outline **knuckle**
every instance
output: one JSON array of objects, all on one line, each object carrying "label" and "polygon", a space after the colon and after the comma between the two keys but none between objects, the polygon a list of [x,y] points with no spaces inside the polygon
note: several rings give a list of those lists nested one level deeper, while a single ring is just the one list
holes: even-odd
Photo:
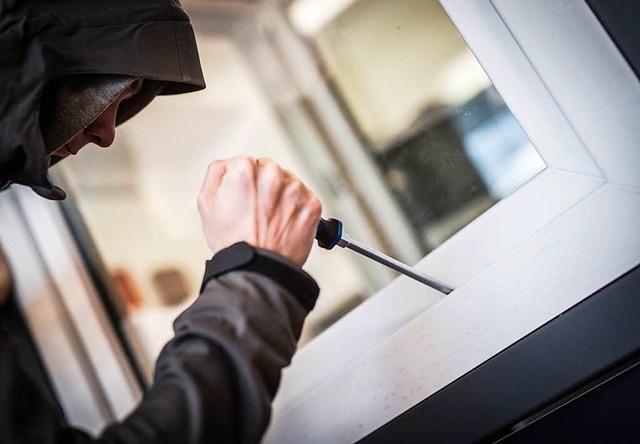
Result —
[{"label": "knuckle", "polygon": [[245,156],[241,156],[233,159],[232,166],[234,172],[243,176],[248,176],[252,175],[253,171],[253,166],[254,164],[251,158]]},{"label": "knuckle", "polygon": [[209,173],[216,169],[220,167],[223,162],[224,161],[219,160],[215,160],[211,162],[210,162],[207,168],[207,172]]},{"label": "knuckle", "polygon": [[203,193],[199,193],[197,197],[197,203],[198,211],[202,214],[205,210],[207,206],[207,201],[206,197]]},{"label": "knuckle", "polygon": [[214,161],[209,164],[203,181],[202,190],[209,188],[213,188],[217,186],[221,180],[224,175],[226,168],[224,162],[220,161]]},{"label": "knuckle", "polygon": [[207,169],[207,174],[211,173],[214,168],[215,168],[215,162],[212,162],[208,164]]},{"label": "knuckle", "polygon": [[291,170],[287,169],[283,169],[283,173],[287,178],[288,180],[293,181],[299,180],[298,178]]},{"label": "knuckle", "polygon": [[255,162],[253,158],[246,156],[244,156],[240,158],[240,166],[246,170],[252,170]]},{"label": "knuckle", "polygon": [[319,218],[322,212],[322,205],[320,201],[317,197],[314,196],[310,198],[310,199],[307,206],[309,210],[310,216],[311,217],[315,219]]},{"label": "knuckle", "polygon": [[311,204],[312,206],[313,212],[318,215],[318,217],[321,215],[322,211],[322,204],[319,198],[315,195],[313,195]]},{"label": "knuckle", "polygon": [[263,168],[265,173],[266,174],[271,177],[272,176],[275,178],[280,179],[282,176],[282,174],[280,166],[274,162],[272,162],[265,164]]},{"label": "knuckle", "polygon": [[273,160],[269,158],[262,157],[257,159],[256,158],[256,163],[257,163],[262,166],[267,166],[272,164],[276,164],[277,163]]},{"label": "knuckle", "polygon": [[244,156],[239,156],[239,160],[243,163],[247,165],[251,165],[255,163],[256,162],[255,158],[252,157],[247,155],[242,155]]},{"label": "knuckle", "polygon": [[299,180],[297,179],[293,181],[293,185],[296,192],[300,192],[301,193],[306,191],[306,186]]},{"label": "knuckle", "polygon": [[298,181],[294,181],[290,186],[291,194],[295,199],[300,199],[304,196],[305,192],[305,188],[303,184],[302,183]]}]

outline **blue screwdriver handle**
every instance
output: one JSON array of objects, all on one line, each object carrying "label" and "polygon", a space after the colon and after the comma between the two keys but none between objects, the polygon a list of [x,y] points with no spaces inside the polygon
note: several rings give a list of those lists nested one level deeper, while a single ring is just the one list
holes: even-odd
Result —
[{"label": "blue screwdriver handle", "polygon": [[335,247],[342,238],[343,230],[343,225],[342,221],[332,218],[326,220],[320,217],[315,237],[320,247],[329,250]]}]

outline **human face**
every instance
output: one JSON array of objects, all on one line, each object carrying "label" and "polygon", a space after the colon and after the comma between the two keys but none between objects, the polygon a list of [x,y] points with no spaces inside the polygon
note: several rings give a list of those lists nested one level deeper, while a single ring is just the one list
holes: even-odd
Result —
[{"label": "human face", "polygon": [[93,143],[104,148],[111,146],[115,138],[115,129],[117,112],[120,103],[130,98],[141,90],[142,83],[142,79],[138,79],[133,83],[104,111],[91,123],[84,129],[63,146],[58,148],[50,154],[49,159],[53,156],[64,158],[70,155],[76,155],[86,144]]}]

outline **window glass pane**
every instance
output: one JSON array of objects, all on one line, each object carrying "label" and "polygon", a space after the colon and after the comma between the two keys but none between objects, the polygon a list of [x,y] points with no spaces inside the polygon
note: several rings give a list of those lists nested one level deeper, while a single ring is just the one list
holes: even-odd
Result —
[{"label": "window glass pane", "polygon": [[299,0],[290,5],[289,15],[295,27],[310,40],[361,136],[422,244],[423,253],[428,253],[495,203],[509,194],[545,167],[543,162],[447,15],[437,0],[333,0],[329,1]]},{"label": "window glass pane", "polygon": [[[171,321],[197,296],[205,260],[211,257],[201,231],[196,199],[207,165],[213,160],[241,154],[273,158],[303,179],[322,199],[326,217],[343,218],[350,235],[406,262],[415,262],[544,168],[543,162],[437,1],[389,0],[300,0],[290,3],[266,2],[252,7],[184,2],[193,19],[208,87],[204,92],[156,99],[147,109],[118,129],[116,143],[109,149],[88,148],[54,168],[80,211],[127,308],[126,323],[132,328],[148,363],[152,363],[165,342],[172,336]],[[305,326],[301,346],[397,275],[349,251],[314,249],[305,268],[320,281],[322,296]],[[412,249],[394,241],[399,229],[394,221],[405,221]],[[373,167],[352,160],[356,153]]]}]

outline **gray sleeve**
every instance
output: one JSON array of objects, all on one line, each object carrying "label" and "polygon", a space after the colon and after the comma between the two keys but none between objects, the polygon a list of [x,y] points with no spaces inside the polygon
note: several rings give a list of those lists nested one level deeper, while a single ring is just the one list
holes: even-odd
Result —
[{"label": "gray sleeve", "polygon": [[269,422],[272,402],[279,384],[282,369],[290,363],[307,311],[292,293],[269,276],[250,271],[231,271],[207,282],[199,298],[174,323],[175,337],[165,346],[156,363],[154,383],[141,404],[123,423],[112,426],[105,431],[102,438],[105,442],[124,443],[258,443]]}]

